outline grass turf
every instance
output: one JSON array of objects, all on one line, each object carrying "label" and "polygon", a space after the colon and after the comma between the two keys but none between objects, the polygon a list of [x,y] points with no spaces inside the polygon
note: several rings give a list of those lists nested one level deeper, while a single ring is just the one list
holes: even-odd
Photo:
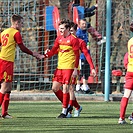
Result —
[{"label": "grass turf", "polygon": [[[60,114],[61,110],[61,104],[58,102],[37,102],[31,101],[33,102],[11,102],[9,108],[9,112],[15,117],[12,119],[1,119],[0,122],[0,133],[133,133],[133,125],[130,125],[130,123],[128,119],[125,120],[129,123],[125,125],[121,125],[117,124],[119,116],[119,102],[80,102],[81,106],[82,105],[83,109],[79,118],[75,118],[59,119],[55,118]],[[127,109],[127,117],[129,116],[132,111],[132,105],[130,102]]]}]

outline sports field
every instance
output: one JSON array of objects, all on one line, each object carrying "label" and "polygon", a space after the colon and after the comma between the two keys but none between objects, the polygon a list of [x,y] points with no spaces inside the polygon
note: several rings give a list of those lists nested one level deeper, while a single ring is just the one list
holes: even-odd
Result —
[{"label": "sports field", "polygon": [[[118,125],[117,123],[119,115],[119,102],[80,102],[81,106],[82,105],[83,109],[79,118],[74,118],[58,119],[56,118],[59,114],[61,111],[61,104],[58,102],[52,102],[54,101],[46,102],[22,102],[18,101],[20,102],[11,102],[9,109],[11,115],[15,116],[14,117],[13,119],[1,119],[0,122],[0,133],[133,133],[133,125],[130,125],[130,123],[128,119],[127,120],[128,124],[124,125]],[[127,110],[127,118],[133,110],[132,103],[129,103]]]}]

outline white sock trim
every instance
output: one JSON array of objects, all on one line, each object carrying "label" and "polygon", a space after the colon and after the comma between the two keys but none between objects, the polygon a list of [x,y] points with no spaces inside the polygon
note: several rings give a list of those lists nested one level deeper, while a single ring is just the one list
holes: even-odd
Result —
[{"label": "white sock trim", "polygon": [[66,115],[67,109],[68,108],[62,108],[62,113]]}]

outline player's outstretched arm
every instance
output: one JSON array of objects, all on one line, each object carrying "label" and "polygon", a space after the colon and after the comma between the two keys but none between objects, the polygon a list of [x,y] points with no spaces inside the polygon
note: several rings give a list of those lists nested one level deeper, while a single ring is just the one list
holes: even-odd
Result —
[{"label": "player's outstretched arm", "polygon": [[30,50],[24,45],[22,44],[24,43],[18,45],[22,52],[23,52],[27,54],[31,55],[37,59],[40,59],[44,58],[43,55],[42,55],[37,52],[33,52]]}]

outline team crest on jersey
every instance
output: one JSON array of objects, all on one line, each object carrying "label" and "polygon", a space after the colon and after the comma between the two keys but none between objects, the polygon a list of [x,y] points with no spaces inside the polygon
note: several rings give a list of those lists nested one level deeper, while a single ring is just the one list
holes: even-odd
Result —
[{"label": "team crest on jersey", "polygon": [[70,40],[67,40],[67,43],[70,43]]}]

